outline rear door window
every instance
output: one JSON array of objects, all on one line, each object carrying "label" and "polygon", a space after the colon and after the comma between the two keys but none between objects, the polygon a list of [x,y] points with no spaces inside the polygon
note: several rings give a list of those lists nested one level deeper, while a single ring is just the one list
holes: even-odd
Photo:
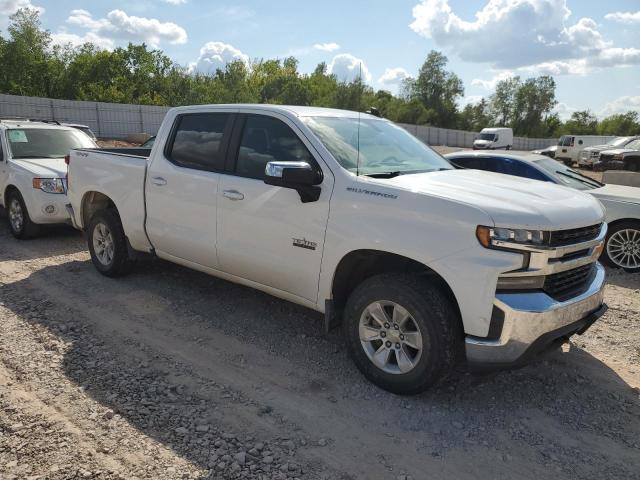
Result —
[{"label": "rear door window", "polygon": [[197,113],[180,115],[176,120],[171,141],[167,144],[166,156],[173,163],[181,167],[212,171],[222,170],[226,151],[226,140],[231,121],[231,114],[225,113]]}]

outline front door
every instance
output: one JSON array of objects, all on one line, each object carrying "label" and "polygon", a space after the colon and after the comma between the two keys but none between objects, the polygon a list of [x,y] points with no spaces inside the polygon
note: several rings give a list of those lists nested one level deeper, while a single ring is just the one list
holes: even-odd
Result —
[{"label": "front door", "polygon": [[221,269],[230,274],[281,290],[312,301],[316,302],[323,246],[329,211],[329,204],[333,183],[333,177],[325,166],[320,198],[316,202],[302,203],[297,190],[267,185],[263,181],[266,164],[270,161],[306,161],[319,170],[321,162],[317,162],[311,153],[312,147],[298,135],[296,127],[283,118],[266,115],[246,115],[240,122],[239,148],[233,153],[235,162],[231,161],[233,172],[221,175],[218,202],[218,253]]},{"label": "front door", "polygon": [[159,255],[165,254],[212,268],[218,268],[216,249],[217,205],[220,176],[218,172],[223,167],[232,119],[232,113],[212,113],[180,114],[176,119],[164,151],[157,151],[150,165],[146,180],[147,232],[152,244]]}]

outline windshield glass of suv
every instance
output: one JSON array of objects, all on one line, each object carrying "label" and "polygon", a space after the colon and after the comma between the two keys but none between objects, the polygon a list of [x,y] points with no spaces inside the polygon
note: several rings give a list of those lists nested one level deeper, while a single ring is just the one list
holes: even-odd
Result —
[{"label": "windshield glass of suv", "polygon": [[542,168],[562,185],[574,188],[580,190],[589,190],[602,187],[603,186],[596,181],[589,178],[559,162],[551,159],[539,159],[533,161],[537,166]]},{"label": "windshield glass of suv", "polygon": [[615,147],[618,147],[626,145],[629,141],[631,137],[617,137],[609,144]]},{"label": "windshield glass of suv", "polygon": [[638,150],[640,150],[640,139],[638,139],[631,142],[624,146],[625,149]]},{"label": "windshield glass of suv", "polygon": [[446,160],[426,145],[403,129],[390,122],[383,120],[349,118],[345,117],[309,117],[302,119],[340,164],[344,168],[355,173],[357,168],[359,144],[359,173],[366,175],[389,172],[414,173],[454,168]]},{"label": "windshield glass of suv", "polygon": [[95,148],[94,142],[84,133],[74,129],[65,130],[65,129],[12,128],[6,131],[6,135],[13,159],[27,158],[62,158],[69,153],[70,150],[76,148]]},{"label": "windshield glass of suv", "polygon": [[484,140],[493,141],[495,137],[495,134],[489,133],[482,133],[478,136],[480,140]]}]

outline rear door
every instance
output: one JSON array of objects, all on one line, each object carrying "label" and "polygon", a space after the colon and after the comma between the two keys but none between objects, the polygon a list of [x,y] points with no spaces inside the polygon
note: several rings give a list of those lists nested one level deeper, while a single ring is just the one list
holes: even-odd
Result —
[{"label": "rear door", "polygon": [[220,112],[178,114],[163,151],[156,150],[147,175],[145,188],[147,212],[146,229],[152,244],[159,255],[174,257],[212,268],[218,268],[216,249],[216,221],[220,172],[223,168],[234,114]]},{"label": "rear door", "polygon": [[[316,302],[324,239],[329,213],[329,203],[333,185],[333,177],[323,162],[316,159],[313,147],[293,123],[279,115],[247,114],[238,119],[233,143],[237,146],[231,152],[228,173],[221,176],[218,200],[219,204],[218,227],[218,253],[221,269],[230,274],[284,291],[311,301]],[[296,190],[264,184],[265,167],[268,161],[304,161],[323,172],[320,199],[304,204]]]}]

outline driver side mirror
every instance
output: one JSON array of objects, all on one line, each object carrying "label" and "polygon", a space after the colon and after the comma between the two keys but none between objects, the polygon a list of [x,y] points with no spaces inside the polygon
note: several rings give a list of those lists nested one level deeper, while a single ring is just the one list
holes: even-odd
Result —
[{"label": "driver side mirror", "polygon": [[293,189],[298,192],[303,203],[317,201],[320,195],[321,189],[318,185],[322,182],[323,178],[321,172],[317,171],[307,162],[295,162],[273,161],[266,164],[265,172],[264,183],[270,185]]}]

